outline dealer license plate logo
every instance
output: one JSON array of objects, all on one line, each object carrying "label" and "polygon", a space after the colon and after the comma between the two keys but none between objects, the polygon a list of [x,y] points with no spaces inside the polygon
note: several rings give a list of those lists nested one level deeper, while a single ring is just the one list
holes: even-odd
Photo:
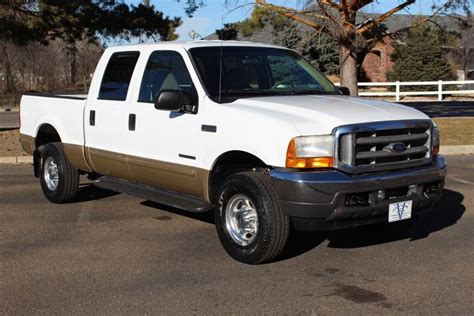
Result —
[{"label": "dealer license plate logo", "polygon": [[403,220],[411,218],[412,208],[412,201],[410,200],[411,201],[406,201],[394,203],[389,204],[389,208],[388,221],[390,222],[394,222]]}]

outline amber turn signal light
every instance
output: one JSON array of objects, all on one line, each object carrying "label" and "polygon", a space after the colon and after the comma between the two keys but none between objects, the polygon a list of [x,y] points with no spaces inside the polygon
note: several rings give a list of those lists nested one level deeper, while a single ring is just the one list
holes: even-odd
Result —
[{"label": "amber turn signal light", "polygon": [[435,145],[434,147],[433,145],[432,154],[433,158],[436,158],[438,156],[440,147],[439,145]]},{"label": "amber turn signal light", "polygon": [[294,140],[291,140],[288,147],[286,159],[286,167],[289,168],[329,168],[333,166],[333,157],[296,157],[296,145]]}]

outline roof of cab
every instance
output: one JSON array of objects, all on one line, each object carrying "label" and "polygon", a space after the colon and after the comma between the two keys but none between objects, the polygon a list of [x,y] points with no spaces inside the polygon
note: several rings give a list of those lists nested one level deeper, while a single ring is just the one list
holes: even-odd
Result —
[{"label": "roof of cab", "polygon": [[228,46],[239,46],[262,47],[277,48],[288,49],[283,47],[274,45],[244,41],[232,41],[210,40],[198,40],[194,41],[172,41],[149,43],[144,43],[131,45],[127,45],[113,46],[106,49],[115,51],[134,50],[140,50],[140,48],[144,47],[148,48],[153,47],[159,48],[165,46],[168,48],[181,47],[187,50],[197,47]]}]

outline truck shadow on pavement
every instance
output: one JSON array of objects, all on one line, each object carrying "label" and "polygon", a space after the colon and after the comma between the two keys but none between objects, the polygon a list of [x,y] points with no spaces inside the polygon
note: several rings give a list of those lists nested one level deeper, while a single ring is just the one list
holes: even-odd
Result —
[{"label": "truck shadow on pavement", "polygon": [[120,193],[104,189],[97,187],[92,184],[81,184],[77,193],[77,194],[72,202],[72,203],[92,201],[93,200],[99,200],[101,199],[111,197],[120,194]]},{"label": "truck shadow on pavement", "polygon": [[377,224],[338,231],[310,233],[306,232],[293,232],[286,251],[280,260],[288,259],[302,254],[311,250],[327,240],[329,241],[327,247],[334,248],[359,248],[392,242],[405,239],[412,241],[427,238],[431,233],[442,230],[457,223],[465,211],[465,206],[462,204],[464,197],[461,193],[445,189],[443,196],[437,203],[432,211],[421,215],[411,221],[407,222]]},{"label": "truck shadow on pavement", "polygon": [[[432,211],[421,215],[410,221],[388,224],[377,224],[336,231],[324,232],[302,232],[292,231],[286,248],[283,253],[276,261],[280,261],[296,257],[310,251],[324,242],[329,241],[327,247],[344,249],[365,247],[397,241],[407,239],[411,241],[427,238],[431,233],[442,230],[457,223],[465,211],[465,207],[462,203],[465,197],[460,193],[455,191],[445,189],[443,196],[437,203]],[[197,213],[193,213],[171,207],[150,201],[145,201],[140,203],[141,205],[201,221],[210,224],[214,224],[213,212]]]},{"label": "truck shadow on pavement", "polygon": [[141,202],[140,204],[144,206],[153,208],[161,210],[167,212],[197,220],[210,224],[214,224],[214,218],[213,211],[198,213],[194,212],[190,212],[172,207],[170,206],[147,200],[148,201]]}]

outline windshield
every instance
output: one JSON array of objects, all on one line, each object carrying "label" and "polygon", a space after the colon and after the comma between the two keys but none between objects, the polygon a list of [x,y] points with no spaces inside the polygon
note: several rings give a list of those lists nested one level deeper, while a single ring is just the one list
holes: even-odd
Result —
[{"label": "windshield", "polygon": [[[190,53],[208,94],[211,99],[220,102],[231,102],[238,98],[261,96],[319,94],[339,94],[337,88],[307,61],[295,52],[284,49],[260,47],[249,47],[215,46],[215,47],[190,48]],[[222,63],[222,74],[219,70]]]}]

